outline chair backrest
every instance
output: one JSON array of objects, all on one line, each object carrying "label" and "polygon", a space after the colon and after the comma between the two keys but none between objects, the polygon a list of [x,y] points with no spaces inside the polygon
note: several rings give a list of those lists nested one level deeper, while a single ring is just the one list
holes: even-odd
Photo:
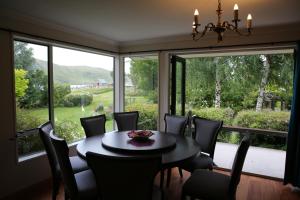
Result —
[{"label": "chair backrest", "polygon": [[42,141],[44,145],[46,151],[50,166],[51,170],[53,176],[60,176],[59,171],[59,166],[56,154],[53,146],[51,142],[50,136],[50,132],[53,131],[53,126],[51,122],[49,121],[39,126],[39,134]]},{"label": "chair backrest", "polygon": [[67,194],[69,195],[71,199],[75,199],[78,193],[78,190],[76,182],[72,168],[69,157],[69,149],[65,140],[57,137],[58,136],[55,136],[53,131],[51,131],[50,134],[51,141],[55,150],[55,151],[61,171],[62,181],[63,179],[65,189],[67,190]]},{"label": "chair backrest", "polygon": [[231,177],[229,188],[229,194],[233,196],[235,195],[237,187],[240,181],[240,178],[246,155],[250,144],[250,138],[247,136],[245,136],[242,140],[240,144],[236,153],[234,161],[232,166]]},{"label": "chair backrest", "polygon": [[90,137],[96,135],[104,134],[106,132],[105,129],[106,118],[105,114],[101,114],[103,115],[91,116],[93,117],[80,118],[81,124],[85,132],[86,136],[86,137]]},{"label": "chair backrest", "polygon": [[91,152],[87,152],[86,155],[88,164],[94,173],[96,180],[98,190],[100,194],[100,199],[105,200],[118,200],[122,199],[139,200],[152,200],[152,197],[154,178],[161,168],[161,156],[149,157],[118,157],[110,157],[97,154]]},{"label": "chair backrest", "polygon": [[119,131],[136,130],[137,130],[138,123],[139,113],[138,111],[134,111],[130,112],[123,112],[113,113],[114,118],[117,124],[118,128]]},{"label": "chair backrest", "polygon": [[183,116],[179,116],[167,114],[166,113],[164,117],[165,125],[165,132],[173,134],[182,135],[184,135],[186,126],[187,126],[188,120],[188,118]]},{"label": "chair backrest", "polygon": [[200,144],[201,150],[201,151],[209,154],[212,159],[214,156],[214,152],[218,134],[222,127],[223,123],[223,121],[210,120],[196,116],[193,116],[193,122],[195,129],[193,133],[193,138]]}]

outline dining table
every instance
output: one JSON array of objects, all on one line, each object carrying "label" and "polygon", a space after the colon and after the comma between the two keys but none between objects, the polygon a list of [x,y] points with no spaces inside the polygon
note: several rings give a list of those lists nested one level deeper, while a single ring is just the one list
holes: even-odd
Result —
[{"label": "dining table", "polygon": [[76,148],[78,154],[81,158],[86,159],[86,153],[91,152],[102,155],[113,157],[144,157],[156,155],[162,155],[162,164],[163,168],[167,168],[175,166],[178,164],[193,158],[199,154],[201,149],[200,146],[192,137],[177,135],[169,133],[157,131],[152,131],[153,135],[149,139],[143,140],[138,140],[129,138],[128,133],[130,131],[114,131],[86,138],[80,142],[78,144]]}]

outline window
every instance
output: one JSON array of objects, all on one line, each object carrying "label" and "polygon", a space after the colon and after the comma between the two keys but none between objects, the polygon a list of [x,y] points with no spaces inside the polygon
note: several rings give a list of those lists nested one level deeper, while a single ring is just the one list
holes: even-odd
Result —
[{"label": "window", "polygon": [[[106,131],[113,130],[112,114],[114,106],[114,57],[91,53],[83,51],[57,47],[50,44],[45,45],[29,42],[25,42],[14,39],[14,63],[15,85],[16,109],[16,120],[17,142],[19,160],[43,150],[43,145],[39,137],[37,128],[44,123],[51,120],[57,134],[66,139],[69,143],[82,139],[85,135],[80,123],[80,118],[101,114],[107,114]],[[49,57],[48,47],[52,49],[52,57]],[[50,99],[53,99],[53,104],[49,105]],[[48,77],[48,72],[53,75]],[[53,76],[53,80],[49,78]],[[50,98],[49,94],[53,95]]]},{"label": "window", "polygon": [[110,131],[113,130],[112,116],[113,108],[113,89],[114,83],[113,79],[114,65],[114,61],[113,57],[80,51],[57,47],[53,47],[53,58],[54,100],[54,115],[55,129],[58,134],[65,138],[69,143],[80,139],[84,137],[84,133],[80,123],[80,118],[85,117],[102,114],[106,114],[106,131]]},{"label": "window", "polygon": [[182,55],[186,60],[186,95],[185,110],[202,117],[212,119],[223,120],[225,126],[218,136],[218,141],[214,158],[215,163],[220,167],[227,168],[231,168],[231,160],[233,159],[237,146],[244,134],[250,134],[252,141],[246,160],[244,170],[251,173],[259,174],[274,177],[283,178],[285,160],[286,140],[290,115],[291,103],[293,92],[293,50],[274,50],[272,51],[263,51],[240,53],[233,53],[225,55],[207,55],[203,54],[187,55]]},{"label": "window", "polygon": [[24,42],[18,41],[14,41],[14,62],[15,84],[16,110],[16,131],[20,136],[17,141],[18,153],[21,156],[30,154],[34,152],[42,150],[43,146],[39,138],[37,127],[41,124],[49,120],[48,88],[48,61],[47,57],[48,53],[48,48],[45,46]]},{"label": "window", "polygon": [[125,97],[125,111],[139,111],[139,122],[138,129],[144,129],[157,130],[158,108],[158,56],[144,56],[142,57],[125,57],[125,72],[124,77],[125,87],[124,91]]}]

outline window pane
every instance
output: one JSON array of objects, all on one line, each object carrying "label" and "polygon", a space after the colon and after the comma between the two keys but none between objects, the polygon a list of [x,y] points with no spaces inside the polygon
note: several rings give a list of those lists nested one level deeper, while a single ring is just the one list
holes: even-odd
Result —
[{"label": "window pane", "polygon": [[[291,102],[293,90],[293,54],[286,51],[281,51],[284,53],[262,52],[255,55],[244,55],[213,57],[206,57],[188,56],[187,63],[186,94],[186,109],[191,110],[193,114],[206,118],[219,120],[223,120],[225,125],[235,127],[235,131],[226,131],[225,127],[219,134],[214,159],[215,162],[219,167],[230,168],[238,143],[240,143],[242,137],[250,132],[251,138],[251,146],[248,152],[244,168],[245,171],[274,177],[283,178],[285,158],[286,140],[290,116]],[[252,129],[261,129],[265,130],[264,132]],[[246,127],[253,130],[244,130]]]},{"label": "window pane", "polygon": [[42,150],[43,146],[39,138],[38,132],[36,128],[43,123],[49,120],[48,95],[48,59],[47,61],[48,50],[46,46],[37,45],[18,41],[14,41],[14,59],[15,85],[16,107],[16,129],[19,134],[24,136],[18,137],[18,152],[20,156],[33,153]]},{"label": "window pane", "polygon": [[53,56],[54,100],[54,116],[56,132],[63,137],[69,142],[72,142],[83,138],[85,135],[80,123],[80,118],[102,114],[106,114],[106,131],[114,130],[111,115],[113,111],[113,79],[114,61],[113,57],[106,56],[58,47],[53,47]]},{"label": "window pane", "polygon": [[157,56],[149,56],[145,57],[125,57],[125,78],[124,76],[125,83],[125,111],[139,111],[140,116],[139,119],[139,129],[146,129],[155,130],[157,129],[158,107],[158,60]]}]

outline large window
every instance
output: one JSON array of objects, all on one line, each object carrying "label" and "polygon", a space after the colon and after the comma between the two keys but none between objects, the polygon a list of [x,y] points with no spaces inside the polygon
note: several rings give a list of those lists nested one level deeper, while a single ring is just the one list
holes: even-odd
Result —
[{"label": "large window", "polygon": [[285,160],[286,140],[290,116],[291,103],[293,92],[293,50],[274,50],[272,51],[262,51],[230,54],[224,55],[200,55],[182,55],[186,60],[186,93],[185,110],[202,117],[212,119],[223,120],[224,126],[222,130],[219,134],[214,158],[214,162],[220,167],[227,168],[231,168],[232,161],[236,151],[237,145],[241,140],[244,135],[250,135],[251,139],[251,146],[248,152],[245,163],[244,170],[251,173],[283,178]]},{"label": "large window", "polygon": [[48,48],[45,46],[18,41],[14,41],[14,62],[15,84],[16,110],[16,131],[20,136],[17,141],[18,151],[18,155],[26,155],[43,149],[43,145],[42,145],[38,135],[38,131],[36,128],[41,124],[49,120],[48,90]]},{"label": "large window", "polygon": [[125,72],[124,76],[125,84],[125,91],[124,89],[125,96],[125,111],[133,111],[138,110],[140,115],[138,129],[146,129],[157,130],[158,108],[158,56],[144,56],[142,57],[125,57]]},{"label": "large window", "polygon": [[[106,56],[94,53],[88,53],[84,51],[67,49],[50,45],[41,45],[14,40],[14,63],[15,85],[16,109],[16,129],[18,137],[17,142],[19,158],[43,150],[43,145],[40,140],[37,127],[50,119],[53,123],[57,134],[64,138],[70,143],[78,140],[84,137],[85,135],[80,123],[80,118],[101,114],[107,114],[106,131],[113,131],[112,115],[114,104],[113,94],[114,88],[114,58],[111,56]],[[48,48],[52,48],[52,54],[49,54]],[[49,105],[50,99],[53,99],[53,104]],[[53,74],[48,76],[48,72]],[[53,77],[53,81],[49,78]],[[53,116],[49,114],[53,112]],[[50,98],[49,94],[53,95]]]},{"label": "large window", "polygon": [[113,81],[114,61],[113,57],[106,56],[58,47],[53,47],[53,61],[54,97],[54,117],[56,132],[60,135],[66,138],[68,142],[76,141],[84,137],[84,133],[80,123],[80,118],[85,117],[102,114],[106,114],[106,131],[111,131],[113,127],[112,119],[111,115],[113,111],[113,87],[114,83]]}]

